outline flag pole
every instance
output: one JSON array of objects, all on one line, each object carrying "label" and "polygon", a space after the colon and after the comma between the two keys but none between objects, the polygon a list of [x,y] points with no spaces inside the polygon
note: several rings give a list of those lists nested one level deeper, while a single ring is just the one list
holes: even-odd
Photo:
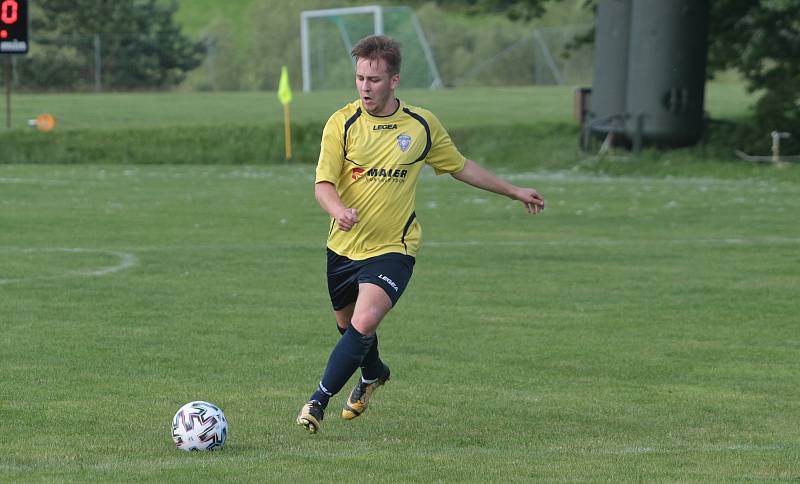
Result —
[{"label": "flag pole", "polygon": [[284,129],[285,151],[285,156],[287,161],[292,159],[291,132],[289,103],[285,103],[283,106],[284,110]]}]

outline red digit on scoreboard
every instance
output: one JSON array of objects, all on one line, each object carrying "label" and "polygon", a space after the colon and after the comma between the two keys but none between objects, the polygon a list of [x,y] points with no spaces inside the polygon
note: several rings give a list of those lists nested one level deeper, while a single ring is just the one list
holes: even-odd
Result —
[{"label": "red digit on scoreboard", "polygon": [[0,4],[0,21],[8,25],[16,23],[18,19],[18,2],[15,0],[3,0],[2,4]]}]

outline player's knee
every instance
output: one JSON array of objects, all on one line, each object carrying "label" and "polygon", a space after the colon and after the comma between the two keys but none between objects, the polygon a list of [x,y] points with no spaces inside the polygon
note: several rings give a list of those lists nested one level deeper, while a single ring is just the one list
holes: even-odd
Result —
[{"label": "player's knee", "polygon": [[372,311],[365,311],[353,315],[351,322],[351,325],[361,334],[365,336],[372,336],[376,331],[381,319],[379,315]]}]

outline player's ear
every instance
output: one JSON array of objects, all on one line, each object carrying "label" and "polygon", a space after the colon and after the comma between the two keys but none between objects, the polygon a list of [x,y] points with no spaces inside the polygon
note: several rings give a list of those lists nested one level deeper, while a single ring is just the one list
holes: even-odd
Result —
[{"label": "player's ear", "polygon": [[394,90],[399,86],[400,78],[400,74],[396,74],[390,77],[390,87],[393,91]]}]

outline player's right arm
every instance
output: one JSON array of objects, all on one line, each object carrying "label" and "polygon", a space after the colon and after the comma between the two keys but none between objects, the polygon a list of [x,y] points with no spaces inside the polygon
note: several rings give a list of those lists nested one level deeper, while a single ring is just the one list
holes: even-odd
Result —
[{"label": "player's right arm", "polygon": [[315,195],[317,200],[320,205],[330,216],[336,220],[339,230],[348,231],[359,221],[357,210],[353,208],[346,207],[341,200],[335,187],[332,183],[326,181],[322,181],[315,184]]},{"label": "player's right arm", "polygon": [[359,221],[356,209],[345,206],[340,197],[336,187],[341,175],[344,162],[344,122],[340,111],[330,117],[324,128],[322,137],[320,155],[316,171],[315,184],[315,196],[320,206],[335,220],[340,230],[349,231]]}]

